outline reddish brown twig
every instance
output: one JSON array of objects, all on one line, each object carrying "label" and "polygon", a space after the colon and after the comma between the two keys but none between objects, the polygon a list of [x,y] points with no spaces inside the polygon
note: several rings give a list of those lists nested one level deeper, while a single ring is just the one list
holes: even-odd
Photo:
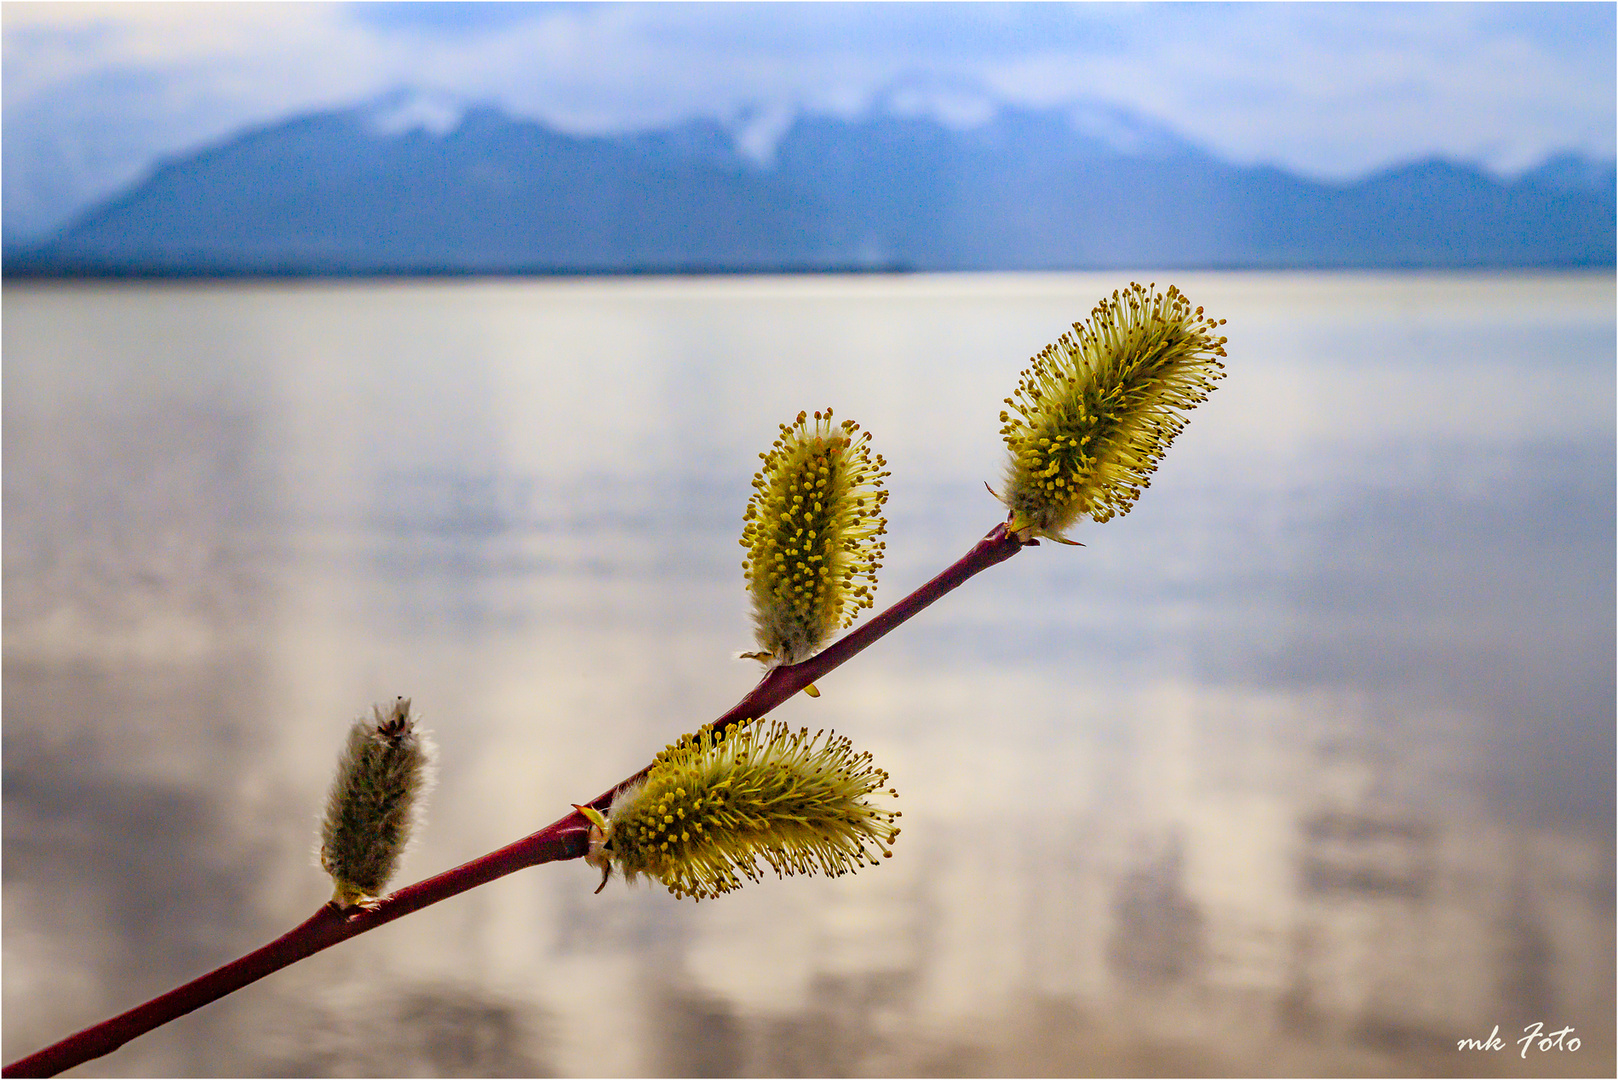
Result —
[{"label": "reddish brown twig", "polygon": [[[308,956],[429,905],[524,868],[546,862],[583,857],[588,847],[588,822],[576,810],[532,835],[443,873],[401,889],[372,906],[341,911],[329,903],[287,934],[255,951],[126,1012],[85,1029],[3,1068],[3,1077],[50,1076],[110,1052],[141,1035]],[[1020,541],[999,524],[966,555],[924,585],[815,656],[794,666],[773,668],[735,707],[709,725],[719,731],[744,720],[758,718],[846,661],[979,572],[1005,560],[1036,541]],[[605,810],[618,789],[645,774],[644,770],[593,799],[590,805]]]}]

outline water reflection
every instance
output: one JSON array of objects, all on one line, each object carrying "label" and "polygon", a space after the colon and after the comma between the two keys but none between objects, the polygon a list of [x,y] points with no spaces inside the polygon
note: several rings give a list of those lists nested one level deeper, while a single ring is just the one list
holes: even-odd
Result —
[{"label": "water reflection", "polygon": [[548,1024],[544,1015],[520,1000],[506,1000],[475,987],[432,983],[391,986],[384,995],[348,987],[295,1001],[283,1000],[274,1015],[257,1020],[260,1032],[252,1074],[293,1077],[338,1076],[544,1077],[556,1074],[543,1055]]},{"label": "water reflection", "polygon": [[[951,597],[779,715],[846,731],[895,776],[906,818],[896,858],[848,880],[765,882],[701,906],[616,886],[597,897],[588,867],[545,867],[458,898],[287,970],[93,1064],[87,1074],[443,1075],[1597,1073],[1613,1071],[1614,355],[1611,278],[1212,276],[1183,281],[1187,294],[1231,321],[1233,369],[1132,516],[1086,534],[1084,551],[1029,551]],[[8,1059],[264,942],[325,898],[307,850],[344,721],[373,701],[411,693],[444,747],[431,828],[405,869],[416,878],[531,832],[741,696],[757,671],[728,657],[748,643],[736,535],[753,456],[797,409],[830,401],[871,428],[894,470],[888,601],[964,550],[993,520],[994,409],[1020,361],[1116,283],[1080,276],[787,281],[516,283],[160,288],[8,288],[5,329],[5,1052]],[[1577,1027],[1581,1049],[1519,1060],[1513,1040],[1533,1020]],[[1509,1053],[1456,1052],[1498,1024]]]}]

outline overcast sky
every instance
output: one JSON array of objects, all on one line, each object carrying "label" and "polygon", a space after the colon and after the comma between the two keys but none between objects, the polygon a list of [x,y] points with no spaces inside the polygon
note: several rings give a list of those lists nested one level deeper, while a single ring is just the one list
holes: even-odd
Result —
[{"label": "overcast sky", "polygon": [[1613,4],[779,4],[90,4],[6,2],[2,8],[6,232],[35,228],[140,176],[156,159],[295,112],[351,104],[406,85],[485,102],[574,131],[616,130],[695,117],[749,118],[748,138],[760,154],[799,109],[851,115],[872,107],[907,107],[964,126],[987,118],[1000,103],[1042,107],[1089,103],[1120,107],[1235,162],[1269,162],[1309,176],[1344,179],[1428,154],[1474,161],[1510,174],[1565,148],[1608,159],[1615,154],[1615,8]]}]

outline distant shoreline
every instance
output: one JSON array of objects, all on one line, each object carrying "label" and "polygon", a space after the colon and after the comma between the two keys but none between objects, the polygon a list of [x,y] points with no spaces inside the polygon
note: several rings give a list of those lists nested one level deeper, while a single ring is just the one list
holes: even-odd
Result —
[{"label": "distant shoreline", "polygon": [[[495,278],[599,278],[801,276],[894,276],[956,274],[1046,274],[1128,272],[1143,269],[1140,263],[1054,267],[933,267],[850,265],[805,266],[792,264],[732,266],[563,267],[466,268],[452,267],[330,269],[282,265],[256,268],[51,265],[18,265],[9,258],[0,263],[0,278],[7,282],[44,281],[118,281],[351,280]],[[1614,262],[1544,262],[1534,263],[1444,262],[1415,260],[1399,263],[1331,263],[1231,262],[1223,264],[1197,263],[1152,263],[1151,270],[1187,272],[1328,272],[1391,273],[1438,272],[1581,274],[1618,272]]]}]

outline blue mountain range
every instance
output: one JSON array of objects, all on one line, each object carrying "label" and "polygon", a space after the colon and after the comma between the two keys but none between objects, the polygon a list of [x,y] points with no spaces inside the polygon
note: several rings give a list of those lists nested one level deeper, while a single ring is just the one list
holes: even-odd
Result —
[{"label": "blue mountain range", "polygon": [[1313,181],[1270,167],[1233,166],[1167,134],[1121,142],[1082,131],[1068,113],[1004,110],[986,124],[961,131],[926,118],[874,115],[854,120],[800,115],[763,160],[740,150],[733,130],[706,120],[630,135],[574,136],[487,107],[467,108],[446,124],[385,123],[374,105],[298,116],[160,165],[143,181],[91,208],[44,242],[5,250],[6,276],[147,276],[645,273],[868,270],[1034,270],[1132,268],[1362,268],[1609,267],[1615,262],[1615,165],[1564,154],[1509,182],[1470,165],[1436,160],[1409,163],[1348,184]]}]

